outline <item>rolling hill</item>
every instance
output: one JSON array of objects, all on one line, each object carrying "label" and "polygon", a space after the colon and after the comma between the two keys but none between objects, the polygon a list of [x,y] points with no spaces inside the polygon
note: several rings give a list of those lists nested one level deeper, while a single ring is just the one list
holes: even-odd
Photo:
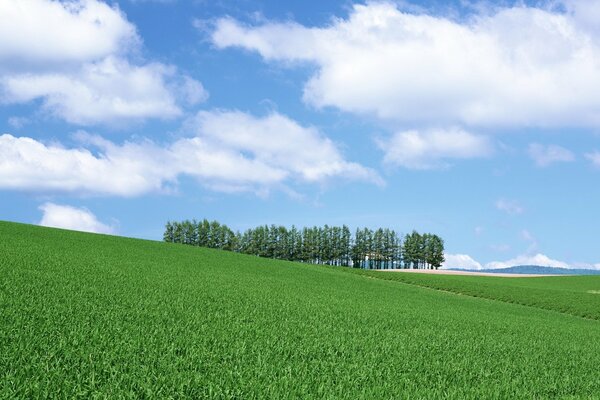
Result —
[{"label": "rolling hill", "polygon": [[[350,269],[299,264],[194,247],[0,222],[0,398],[368,398],[596,398],[600,396],[600,321],[600,277],[516,278],[467,277],[416,282],[400,281],[399,274],[382,272],[378,275]],[[536,293],[526,306],[518,304],[530,291]],[[468,292],[482,287],[481,294]]]}]

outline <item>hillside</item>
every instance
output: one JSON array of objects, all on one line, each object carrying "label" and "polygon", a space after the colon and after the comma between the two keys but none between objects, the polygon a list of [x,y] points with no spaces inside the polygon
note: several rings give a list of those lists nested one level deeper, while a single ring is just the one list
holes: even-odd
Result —
[{"label": "hillside", "polygon": [[[75,232],[0,222],[0,398],[78,397],[85,398],[369,398],[542,398],[557,397],[592,398],[600,396],[600,322],[564,313],[564,303],[556,302],[556,311],[439,291],[393,280],[360,273],[345,268],[304,265],[187,246]],[[600,287],[600,281],[572,281],[566,276],[560,284],[546,278],[532,278],[534,289],[547,294],[547,309],[562,284],[568,298],[571,288]],[[498,286],[514,279],[469,277],[472,286],[498,279]]]},{"label": "hillside", "polygon": [[412,285],[481,298],[545,309],[600,321],[600,276],[556,276],[503,278],[492,276],[444,275],[436,275],[364,270],[349,270],[349,272]]}]

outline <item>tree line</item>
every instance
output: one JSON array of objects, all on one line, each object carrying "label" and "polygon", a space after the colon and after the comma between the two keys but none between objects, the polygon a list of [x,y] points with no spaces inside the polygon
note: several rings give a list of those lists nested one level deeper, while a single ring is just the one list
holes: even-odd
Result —
[{"label": "tree line", "polygon": [[444,242],[438,235],[428,233],[422,234],[415,231],[403,237],[393,230],[385,228],[374,229],[358,228],[353,235],[347,225],[339,226],[307,227],[300,229],[293,226],[289,229],[283,226],[269,225],[259,226],[240,233],[219,222],[205,220],[197,221],[167,222],[164,234],[164,241],[237,252],[261,257],[328,265],[345,266],[367,269],[393,269],[397,268],[428,269],[438,269],[444,261]]}]

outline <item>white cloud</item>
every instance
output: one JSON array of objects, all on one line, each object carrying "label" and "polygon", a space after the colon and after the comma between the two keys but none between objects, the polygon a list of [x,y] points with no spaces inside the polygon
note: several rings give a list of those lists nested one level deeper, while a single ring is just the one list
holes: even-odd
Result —
[{"label": "white cloud", "polygon": [[45,109],[71,123],[86,125],[104,122],[112,122],[116,120],[139,119],[147,117],[159,117],[163,118],[176,117],[182,113],[177,105],[174,93],[166,87],[165,79],[174,72],[161,64],[147,64],[143,66],[134,66],[123,60],[109,57],[98,63],[84,65],[78,72],[71,74],[16,74],[0,79],[0,85],[4,87],[4,97],[6,102],[23,103],[42,97]]},{"label": "white cloud", "polygon": [[512,200],[504,199],[500,199],[496,201],[495,205],[498,210],[503,211],[511,215],[515,215],[522,214],[524,210],[523,206],[519,202]]},{"label": "white cloud", "polygon": [[77,208],[69,206],[56,204],[48,202],[39,207],[43,212],[43,216],[38,225],[73,230],[97,233],[112,234],[116,232],[113,227],[100,222],[94,214],[85,208]]},{"label": "white cloud", "polygon": [[18,190],[53,191],[62,191],[80,193],[97,193],[124,196],[131,196],[162,189],[165,181],[173,181],[177,175],[168,168],[168,162],[163,158],[164,152],[151,143],[128,143],[118,146],[108,142],[99,155],[93,154],[90,150],[82,148],[65,148],[57,144],[47,145],[28,137],[16,137],[7,134],[0,136],[0,188]]},{"label": "white cloud", "polygon": [[464,254],[445,254],[445,261],[442,267],[444,269],[467,269],[478,270],[482,269],[482,265],[478,262],[468,255]]},{"label": "white cloud", "polygon": [[506,268],[514,266],[525,265],[535,265],[556,268],[569,268],[568,264],[564,262],[552,259],[547,256],[539,253],[534,255],[522,255],[506,261],[496,261],[488,263],[485,266],[486,269],[491,269]]},{"label": "white cloud", "polygon": [[116,7],[111,7],[104,2],[93,0],[70,1],[26,0],[0,2],[0,63],[5,66],[18,63],[40,66],[48,64],[80,63],[94,61],[110,55],[118,54],[136,46],[140,41],[135,28]]},{"label": "white cloud", "polygon": [[588,263],[584,263],[576,262],[571,264],[570,263],[570,267],[576,269],[591,269],[600,270],[600,263],[594,263],[596,264]]},{"label": "white cloud", "polygon": [[437,16],[402,12],[393,3],[370,3],[354,6],[348,17],[335,19],[327,26],[310,28],[294,23],[265,23],[259,26],[247,26],[230,18],[220,19],[212,35],[212,41],[218,48],[239,47],[258,52],[266,61],[282,61],[289,65],[295,62],[307,62],[317,65],[317,71],[305,85],[304,97],[307,102],[318,107],[331,106],[350,112],[373,114],[383,119],[408,123],[442,124],[474,126],[600,126],[600,47],[596,36],[583,22],[582,2],[570,2],[575,4],[567,13],[517,5],[511,8],[498,8],[489,14],[481,14],[459,21]]},{"label": "white cloud", "polygon": [[307,182],[320,182],[332,177],[342,177],[361,180],[369,180],[377,184],[383,184],[382,180],[375,172],[355,163],[345,161],[335,144],[314,128],[301,126],[296,122],[280,114],[273,113],[261,119],[238,111],[215,111],[213,112],[200,112],[195,120],[199,134],[216,147],[228,149],[236,154],[249,154],[258,162],[280,169]]},{"label": "white cloud", "polygon": [[201,83],[193,79],[188,76],[184,76],[180,84],[178,84],[177,91],[185,100],[186,103],[190,105],[195,105],[202,102],[206,101],[208,99],[209,95]]},{"label": "white cloud", "polygon": [[180,139],[163,146],[150,141],[126,142],[120,145],[82,132],[77,138],[88,147],[66,148],[56,144],[45,144],[28,137],[16,137],[7,134],[0,136],[0,188],[18,190],[53,191],[122,196],[134,196],[153,191],[168,191],[175,186],[180,175],[190,176],[214,190],[260,192],[292,182],[321,183],[340,178],[368,181],[377,184],[384,183],[375,172],[356,163],[346,161],[335,144],[312,127],[304,127],[280,114],[273,114],[260,118],[236,111],[200,112],[190,123],[194,128],[196,136]]},{"label": "white cloud", "polygon": [[388,139],[379,141],[379,146],[384,152],[384,162],[391,165],[396,165],[414,169],[427,169],[442,168],[449,165],[447,160],[454,159],[463,159],[484,157],[492,153],[492,146],[486,137],[474,135],[463,130],[456,128],[448,130],[432,130],[424,132],[414,130],[398,132]]},{"label": "white cloud", "polygon": [[521,255],[505,261],[495,261],[487,263],[483,265],[479,262],[475,260],[470,256],[465,254],[445,254],[446,261],[443,266],[444,269],[465,269],[480,270],[508,268],[516,266],[528,265],[532,265],[556,268],[571,268],[594,269],[600,269],[600,264],[576,263],[571,265],[565,262],[553,259],[541,253],[533,255]]},{"label": "white cloud", "polygon": [[157,63],[134,63],[130,59],[138,58],[141,42],[135,28],[118,9],[96,0],[77,0],[66,2],[43,0],[25,0],[21,1],[5,1],[0,4],[0,104],[25,103],[40,99],[45,111],[69,122],[82,125],[103,124],[117,124],[125,121],[152,118],[171,118],[181,115],[183,106],[196,104],[207,98],[207,93],[199,82],[178,73],[175,67]]},{"label": "white cloud", "polygon": [[565,0],[563,2],[567,9],[573,17],[582,28],[587,30],[591,33],[596,35],[600,34],[600,1],[596,0]]},{"label": "white cloud", "polygon": [[596,151],[589,153],[585,154],[585,157],[596,167],[600,167],[600,151]]},{"label": "white cloud", "polygon": [[528,150],[530,156],[535,162],[538,167],[545,167],[553,163],[560,162],[569,162],[574,160],[575,158],[574,154],[569,150],[563,147],[556,145],[544,145],[536,143],[531,143]]}]

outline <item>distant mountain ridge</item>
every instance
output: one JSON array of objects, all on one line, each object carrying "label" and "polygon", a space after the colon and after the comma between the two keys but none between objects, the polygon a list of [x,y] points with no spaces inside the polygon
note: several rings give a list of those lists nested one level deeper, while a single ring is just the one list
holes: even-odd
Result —
[{"label": "distant mountain ridge", "polygon": [[542,275],[546,274],[559,275],[600,275],[600,270],[586,269],[555,268],[536,265],[520,265],[511,267],[496,269],[486,269],[476,270],[470,269],[468,270],[452,268],[452,270],[457,270],[477,272],[494,273],[528,274],[538,274]]}]

